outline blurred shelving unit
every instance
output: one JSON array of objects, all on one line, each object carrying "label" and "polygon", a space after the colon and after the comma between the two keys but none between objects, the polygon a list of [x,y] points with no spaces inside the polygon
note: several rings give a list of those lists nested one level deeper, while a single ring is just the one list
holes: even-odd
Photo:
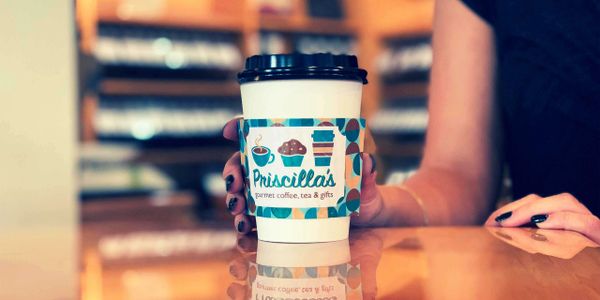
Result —
[{"label": "blurred shelving unit", "polygon": [[[423,114],[417,111],[426,104],[427,81],[426,68],[420,79],[407,81],[388,78],[393,73],[385,67],[385,59],[398,58],[392,54],[402,48],[403,42],[430,36],[434,0],[389,0],[367,1],[344,0],[101,0],[77,0],[77,16],[81,54],[96,63],[81,74],[84,79],[80,110],[82,151],[82,168],[86,171],[124,165],[133,183],[119,183],[118,186],[144,186],[144,170],[165,179],[158,190],[195,190],[202,208],[221,206],[224,189],[219,179],[222,166],[229,155],[235,151],[235,145],[220,138],[220,127],[203,125],[201,121],[216,124],[241,112],[239,89],[234,76],[242,67],[244,57],[260,53],[309,52],[326,52],[358,54],[361,65],[369,71],[369,84],[365,86],[363,101],[363,115],[386,129],[375,133],[379,156],[388,161],[406,160],[409,167],[417,163],[421,153],[423,128],[407,135],[405,130],[396,130],[386,120],[394,119],[394,113],[418,112],[416,123],[422,122]],[[130,136],[107,134],[107,128]],[[169,135],[164,132],[177,132],[178,127],[183,132]],[[395,171],[394,163],[390,165],[389,173]],[[185,131],[192,127],[194,134]]]},{"label": "blurred shelving unit", "polygon": [[382,101],[377,112],[372,119],[371,127],[379,145],[387,149],[378,153],[385,161],[386,171],[384,180],[389,183],[394,183],[403,180],[418,167],[422,153],[428,118],[427,105],[429,76],[432,60],[431,33],[423,31],[422,32],[402,33],[395,36],[389,35],[383,36],[382,43],[384,48],[378,58],[378,69],[380,73],[380,96]]}]

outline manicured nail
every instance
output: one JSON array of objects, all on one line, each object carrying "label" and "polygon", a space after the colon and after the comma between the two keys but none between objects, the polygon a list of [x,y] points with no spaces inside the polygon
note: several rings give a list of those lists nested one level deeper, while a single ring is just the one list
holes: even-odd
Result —
[{"label": "manicured nail", "polygon": [[533,233],[531,236],[532,239],[539,241],[547,241],[547,240],[546,236],[536,233]]},{"label": "manicured nail", "polygon": [[250,246],[249,243],[248,239],[246,237],[242,237],[242,238],[238,240],[238,246],[245,251],[248,251]]},{"label": "manicured nail", "polygon": [[229,193],[229,191],[231,187],[232,182],[233,184],[234,179],[233,175],[228,175],[225,180],[226,182],[226,189]]},{"label": "manicured nail", "polygon": [[233,211],[237,203],[237,198],[233,197],[229,200],[228,205],[228,209],[230,212]]},{"label": "manicured nail", "polygon": [[540,215],[535,215],[531,217],[531,222],[535,224],[543,222],[547,220],[548,215],[546,214],[538,214]]},{"label": "manicured nail", "polygon": [[234,277],[237,278],[238,276],[237,272],[237,268],[233,265],[231,265],[229,269],[230,274]]},{"label": "manicured nail", "polygon": [[371,157],[372,165],[371,174],[373,174],[376,170],[376,162],[375,157],[371,154],[369,152],[370,159]]},{"label": "manicured nail", "polygon": [[501,237],[508,240],[512,240],[512,237],[508,235],[498,231],[497,230],[496,234]]},{"label": "manicured nail", "polygon": [[241,233],[244,231],[244,227],[245,223],[244,221],[240,221],[237,225],[237,231]]},{"label": "manicured nail", "polygon": [[512,216],[512,211],[509,211],[502,214],[495,218],[495,221],[499,223],[507,219]]}]

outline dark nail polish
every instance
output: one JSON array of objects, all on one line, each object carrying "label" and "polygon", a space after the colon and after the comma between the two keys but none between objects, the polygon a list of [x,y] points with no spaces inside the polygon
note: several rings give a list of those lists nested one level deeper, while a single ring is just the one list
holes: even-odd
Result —
[{"label": "dark nail polish", "polygon": [[498,231],[497,230],[496,234],[501,237],[508,240],[512,240],[512,237],[508,235]]},{"label": "dark nail polish", "polygon": [[240,221],[237,225],[237,231],[241,233],[242,231],[243,233],[245,223],[244,221]]},{"label": "dark nail polish", "polygon": [[509,211],[502,214],[495,218],[495,221],[499,223],[507,219],[512,216],[512,211]]},{"label": "dark nail polish", "polygon": [[228,205],[228,209],[230,212],[233,211],[237,203],[237,198],[233,197],[229,200]]},{"label": "dark nail polish", "polygon": [[538,214],[540,215],[535,215],[531,217],[531,222],[535,224],[543,222],[547,220],[547,214]]},{"label": "dark nail polish", "polygon": [[246,237],[242,237],[242,238],[238,240],[238,246],[245,251],[248,251],[250,246],[249,243],[248,239]]},{"label": "dark nail polish", "polygon": [[371,174],[373,174],[376,170],[376,162],[375,157],[371,154],[369,152],[370,159],[371,157],[372,165]]},{"label": "dark nail polish", "polygon": [[233,175],[228,175],[225,180],[226,182],[226,189],[229,193],[231,186],[232,182],[233,184],[234,179]]},{"label": "dark nail polish", "polygon": [[543,241],[541,242],[547,241],[547,240],[546,236],[536,233],[533,233],[531,236],[531,238],[538,241]]}]

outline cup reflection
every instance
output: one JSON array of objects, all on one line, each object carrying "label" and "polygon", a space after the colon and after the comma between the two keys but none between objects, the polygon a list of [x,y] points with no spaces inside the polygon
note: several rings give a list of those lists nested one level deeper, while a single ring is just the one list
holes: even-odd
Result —
[{"label": "cup reflection", "polygon": [[362,299],[374,299],[377,291],[375,274],[382,250],[382,241],[375,235],[360,232],[352,235],[350,241],[346,240],[326,243],[304,244],[287,244],[258,241],[255,236],[242,236],[238,241],[238,250],[243,254],[230,263],[230,273],[236,281],[228,287],[227,293],[231,299]]},{"label": "cup reflection", "polygon": [[549,256],[565,259],[570,259],[574,257],[580,252],[588,247],[596,248],[598,245],[584,236],[576,232],[561,230],[556,230],[529,228],[507,228],[487,227],[488,231],[495,237],[508,244],[532,254],[538,253]]}]

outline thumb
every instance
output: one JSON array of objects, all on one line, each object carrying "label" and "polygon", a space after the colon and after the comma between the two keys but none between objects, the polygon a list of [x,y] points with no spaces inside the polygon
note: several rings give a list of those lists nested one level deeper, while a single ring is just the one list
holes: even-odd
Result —
[{"label": "thumb", "polygon": [[360,210],[358,216],[353,216],[352,221],[354,225],[363,226],[370,225],[373,219],[378,215],[382,208],[382,199],[377,188],[376,179],[377,175],[376,168],[376,162],[373,156],[367,153],[363,153],[361,154],[363,161],[362,178],[361,187]]},{"label": "thumb", "polygon": [[224,126],[222,131],[223,137],[229,140],[236,142],[238,141],[238,127],[239,121],[243,118],[241,117],[236,117],[236,118],[229,120]]}]

